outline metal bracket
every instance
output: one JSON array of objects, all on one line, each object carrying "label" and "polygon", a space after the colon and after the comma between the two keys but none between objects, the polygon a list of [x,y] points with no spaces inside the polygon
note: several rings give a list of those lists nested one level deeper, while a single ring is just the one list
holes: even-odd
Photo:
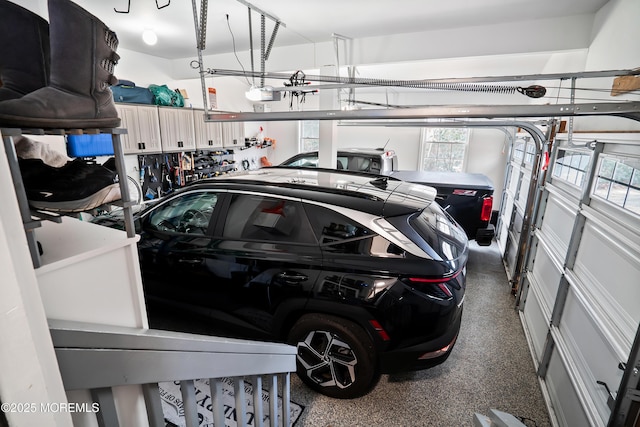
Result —
[{"label": "metal bracket", "polygon": [[596,383],[603,386],[606,390],[608,394],[607,404],[609,408],[609,409],[613,410],[613,409],[615,405],[615,398],[612,393],[608,386],[606,382],[600,381],[596,381]]},{"label": "metal bracket", "polygon": [[[130,13],[131,4],[131,0],[128,0],[128,4],[127,9],[126,11],[121,11],[114,8],[114,11],[117,13],[126,14]],[[158,4],[158,0],[154,0],[156,1],[156,6],[158,10],[162,9],[170,5],[170,0],[167,0],[167,4],[163,5],[165,6],[161,6]]]}]

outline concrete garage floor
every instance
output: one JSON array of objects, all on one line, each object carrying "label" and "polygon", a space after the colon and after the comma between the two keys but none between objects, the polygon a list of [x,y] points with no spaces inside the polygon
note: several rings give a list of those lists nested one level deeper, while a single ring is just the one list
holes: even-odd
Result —
[{"label": "concrete garage floor", "polygon": [[383,375],[377,387],[366,396],[353,400],[335,400],[310,391],[294,374],[291,378],[291,399],[306,407],[296,425],[308,427],[377,426],[429,426],[448,427],[473,425],[473,413],[488,415],[489,409],[495,409],[528,419],[525,425],[541,427],[551,425],[549,417],[536,376],[533,362],[510,288],[497,246],[481,247],[472,242],[467,271],[467,288],[460,336],[451,355],[445,363],[432,369],[399,375]]},{"label": "concrete garage floor", "polygon": [[[376,388],[362,398],[351,400],[333,399],[310,391],[293,372],[291,376],[291,400],[305,407],[295,426],[328,427],[427,426],[450,427],[472,426],[474,413],[488,415],[491,408],[529,419],[524,423],[530,427],[551,426],[521,322],[515,304],[497,246],[480,247],[472,241],[467,270],[467,286],[461,331],[450,358],[443,364],[431,369],[398,375],[383,375]],[[154,328],[215,335],[205,321],[186,321],[183,316],[170,311],[149,309],[150,326]]]}]

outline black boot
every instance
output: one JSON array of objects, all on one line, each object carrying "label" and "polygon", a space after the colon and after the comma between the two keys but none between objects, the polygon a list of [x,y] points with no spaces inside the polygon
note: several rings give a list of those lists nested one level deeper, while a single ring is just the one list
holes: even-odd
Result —
[{"label": "black boot", "polygon": [[[105,24],[82,8],[68,0],[48,0],[51,56],[50,84],[19,99],[0,102],[0,126],[38,128],[86,129],[91,128],[114,128],[119,126],[120,122],[109,86],[118,81],[113,75],[113,69],[119,57],[116,53],[118,42],[116,34],[107,28]],[[10,23],[8,31],[13,31],[14,27]]]},{"label": "black boot", "polygon": [[0,0],[0,81],[0,101],[19,98],[29,93],[48,85],[49,79],[50,51],[49,46],[49,26],[47,21],[32,12],[6,0]]}]

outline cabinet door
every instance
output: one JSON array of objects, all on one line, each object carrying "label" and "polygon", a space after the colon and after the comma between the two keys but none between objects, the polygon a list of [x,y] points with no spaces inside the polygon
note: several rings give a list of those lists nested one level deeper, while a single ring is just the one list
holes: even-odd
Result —
[{"label": "cabinet door", "polygon": [[212,145],[208,135],[206,124],[204,121],[204,110],[196,109],[192,110],[193,114],[193,118],[195,137],[195,142],[197,150],[204,150],[208,149],[210,145]]},{"label": "cabinet door", "polygon": [[204,110],[193,110],[194,127],[196,140],[196,148],[200,150],[205,150],[213,148],[218,148],[222,147],[222,124],[218,122],[204,122]]},{"label": "cabinet door", "polygon": [[127,134],[121,135],[121,138],[124,154],[139,153],[138,141],[140,140],[139,135],[138,117],[137,110],[135,105],[128,105],[116,104],[116,108],[121,121],[120,128],[127,129]]},{"label": "cabinet door", "polygon": [[194,125],[192,116],[193,116],[191,109],[174,109],[174,113],[177,117],[178,141],[182,142],[180,149],[187,151],[194,151],[196,147]]},{"label": "cabinet door", "polygon": [[159,108],[158,110],[160,130],[161,130],[161,145],[163,151],[179,151],[180,149],[178,141],[177,118],[169,108]]},{"label": "cabinet door", "polygon": [[161,133],[161,141],[163,151],[191,151],[195,150],[194,123],[193,125],[192,111],[189,109],[165,108],[158,108]]},{"label": "cabinet door", "polygon": [[240,145],[244,145],[244,139],[243,130],[244,126],[242,122],[226,122],[222,124],[222,129],[223,145],[226,147],[231,147]]},{"label": "cabinet door", "polygon": [[139,141],[143,143],[144,152],[159,152],[162,150],[161,143],[160,130],[157,107],[153,106],[137,106],[137,117],[139,129]]},{"label": "cabinet door", "polygon": [[218,148],[223,146],[222,125],[220,122],[206,122],[207,131],[208,135],[209,141],[212,141],[212,146]]}]

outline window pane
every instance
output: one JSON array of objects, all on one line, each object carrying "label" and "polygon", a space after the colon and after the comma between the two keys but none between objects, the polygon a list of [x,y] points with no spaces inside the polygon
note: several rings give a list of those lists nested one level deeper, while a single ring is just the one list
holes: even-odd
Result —
[{"label": "window pane", "polygon": [[624,185],[613,182],[609,193],[608,200],[620,206],[624,206],[626,196],[628,187]]},{"label": "window pane", "polygon": [[633,172],[633,168],[629,166],[622,163],[617,163],[614,174],[614,180],[620,183],[626,184],[630,184],[632,174]]},{"label": "window pane", "polygon": [[303,138],[319,138],[319,121],[314,120],[312,121],[303,121],[301,125],[302,129],[301,133]]},{"label": "window pane", "polygon": [[334,252],[356,254],[366,254],[370,253],[371,239],[376,234],[361,225],[355,221],[330,209],[314,205],[305,204],[304,207],[308,215],[309,220],[318,239],[324,250]]},{"label": "window pane", "polygon": [[601,163],[599,172],[598,176],[608,178],[613,178],[613,173],[615,168],[616,162],[616,161],[612,159],[604,158]]},{"label": "window pane", "polygon": [[438,163],[438,160],[434,158],[429,158],[424,160],[424,170],[429,171],[435,171]]},{"label": "window pane", "polygon": [[461,128],[428,128],[426,138],[428,141],[445,142],[466,142],[468,137],[468,130]]},{"label": "window pane", "polygon": [[630,187],[624,207],[629,210],[636,213],[640,214],[640,190],[631,188]]},{"label": "window pane", "polygon": [[451,167],[451,171],[456,172],[462,172],[463,170],[463,161],[461,160],[452,160]]},{"label": "window pane", "polygon": [[451,146],[452,154],[452,159],[457,160],[464,160],[465,148],[465,146],[461,144],[455,144]]},{"label": "window pane", "polygon": [[439,144],[438,153],[438,158],[441,159],[449,159],[451,155],[451,144]]},{"label": "window pane", "polygon": [[608,180],[602,178],[598,178],[597,180],[595,189],[594,194],[603,198],[606,199],[608,196],[611,182]]},{"label": "window pane", "polygon": [[631,183],[632,186],[640,188],[640,169],[634,169],[634,173],[632,178]]},{"label": "window pane", "polygon": [[161,231],[204,235],[209,225],[210,219],[217,201],[217,193],[200,192],[198,193],[190,193],[172,200],[168,203],[152,212],[148,220],[150,228]]},{"label": "window pane", "polygon": [[513,154],[514,159],[518,160],[522,160],[524,156],[525,142],[523,141],[517,141],[514,148],[514,156]]},{"label": "window pane", "polygon": [[425,158],[436,158],[437,156],[437,152],[438,144],[434,143],[425,143],[424,146],[424,154]]},{"label": "window pane", "polygon": [[451,161],[449,160],[439,159],[438,162],[436,169],[438,171],[446,172],[447,171],[451,171]]},{"label": "window pane", "polygon": [[225,223],[223,234],[225,238],[267,241],[283,241],[297,243],[315,243],[310,226],[300,202],[263,196],[245,195],[234,195],[231,202]]},{"label": "window pane", "polygon": [[553,176],[558,177],[560,177],[562,173],[564,166],[562,165],[563,159],[558,159],[553,169]]},{"label": "window pane", "polygon": [[316,137],[316,139],[312,138],[306,138],[302,140],[302,150],[303,152],[312,151],[317,151],[319,148],[319,141]]}]

